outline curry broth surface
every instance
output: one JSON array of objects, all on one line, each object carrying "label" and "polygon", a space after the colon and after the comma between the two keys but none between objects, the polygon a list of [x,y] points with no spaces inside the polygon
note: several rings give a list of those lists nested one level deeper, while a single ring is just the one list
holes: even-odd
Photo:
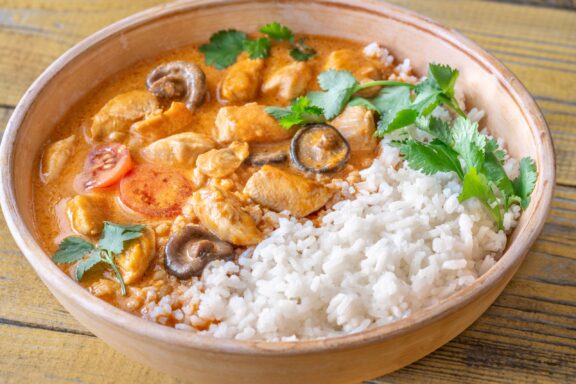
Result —
[{"label": "curry broth surface", "polygon": [[[107,101],[120,94],[131,90],[146,89],[145,83],[148,73],[158,65],[168,62],[178,60],[190,61],[200,66],[206,75],[207,83],[207,96],[204,103],[194,112],[194,121],[190,130],[212,137],[215,117],[222,105],[216,98],[218,85],[227,70],[218,70],[204,63],[204,55],[197,50],[197,46],[189,46],[162,55],[155,59],[141,62],[115,75],[92,92],[74,107],[53,132],[49,141],[51,143],[75,134],[77,138],[75,144],[75,151],[57,180],[46,184],[41,180],[40,170],[34,179],[34,206],[36,230],[46,251],[50,254],[56,251],[59,243],[66,237],[75,234],[70,225],[65,212],[66,201],[80,193],[75,188],[75,179],[82,171],[86,157],[93,146],[87,133],[92,118]],[[306,36],[308,44],[317,50],[317,55],[308,61],[313,74],[307,89],[317,89],[316,80],[327,57],[332,51],[342,49],[355,49],[361,54],[362,44],[342,39],[314,36]],[[148,218],[132,214],[120,206],[118,195],[118,186],[97,191],[107,196],[110,200],[116,202],[105,212],[106,220],[118,223],[132,224],[139,223],[156,225],[173,221],[169,219]],[[158,253],[147,273],[138,283],[129,285],[133,287],[142,287],[154,285],[159,276],[172,284],[172,288],[179,284],[187,284],[162,273],[163,257],[159,257],[162,247],[157,247]],[[294,61],[289,55],[289,46],[284,43],[275,43],[272,47],[270,56],[265,61],[264,75]],[[102,275],[113,278],[103,265],[88,271],[81,283],[85,288],[98,280]],[[128,296],[124,298],[118,296],[103,298],[126,310],[134,312],[138,307],[129,303],[131,293],[130,289]],[[350,162],[358,168],[368,166],[373,157],[373,153],[353,153]],[[259,95],[254,101],[262,105],[284,105],[289,104],[274,97]],[[237,172],[244,182],[259,167],[250,167],[243,165]],[[336,175],[330,175],[331,178],[343,176],[344,171]],[[62,269],[71,274],[66,265],[60,265]],[[39,170],[41,159],[37,159],[37,165]],[[135,158],[138,163],[143,160]]]}]

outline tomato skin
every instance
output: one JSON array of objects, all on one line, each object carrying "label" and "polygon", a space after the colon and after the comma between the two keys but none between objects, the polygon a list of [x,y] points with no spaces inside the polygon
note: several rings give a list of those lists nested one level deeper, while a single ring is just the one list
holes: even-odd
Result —
[{"label": "tomato skin", "polygon": [[149,164],[141,164],[133,168],[120,182],[120,200],[130,209],[146,216],[168,218],[178,215],[187,198],[191,195],[193,191],[192,187],[186,178],[178,172],[168,167]]},{"label": "tomato skin", "polygon": [[111,144],[99,145],[93,148],[88,155],[81,178],[84,189],[87,191],[99,188],[104,188],[109,187],[119,182],[123,176],[129,172],[134,166],[130,153],[127,147],[121,144],[113,143]]}]

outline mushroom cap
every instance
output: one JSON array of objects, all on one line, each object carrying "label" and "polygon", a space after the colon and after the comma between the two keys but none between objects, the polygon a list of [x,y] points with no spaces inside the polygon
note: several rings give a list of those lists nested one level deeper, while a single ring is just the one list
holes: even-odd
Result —
[{"label": "mushroom cap", "polygon": [[293,138],[291,142],[290,153],[292,160],[297,168],[307,172],[322,173],[328,173],[337,171],[343,168],[350,157],[350,146],[348,142],[337,129],[332,126],[325,124],[309,124],[299,130]]},{"label": "mushroom cap", "polygon": [[200,67],[194,63],[183,61],[173,61],[159,66],[150,72],[146,81],[147,89],[159,98],[183,102],[191,112],[204,101],[207,88],[206,83],[206,76]]},{"label": "mushroom cap", "polygon": [[164,262],[166,270],[168,273],[181,279],[187,279],[193,276],[199,276],[207,264],[212,260],[229,258],[233,256],[233,249],[232,245],[218,238],[201,227],[197,225],[187,225],[179,231],[173,234],[168,241],[165,250],[165,258]]}]

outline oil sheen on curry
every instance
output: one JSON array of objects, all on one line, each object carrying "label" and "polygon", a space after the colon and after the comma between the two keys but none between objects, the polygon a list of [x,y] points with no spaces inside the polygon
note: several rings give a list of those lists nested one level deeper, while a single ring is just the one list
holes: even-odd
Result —
[{"label": "oil sheen on curry", "polygon": [[[350,41],[316,36],[306,36],[307,48],[315,54],[304,62],[290,56],[290,42],[275,42],[266,58],[251,59],[248,52],[241,53],[235,63],[222,70],[208,65],[197,46],[191,46],[137,65],[110,79],[75,108],[54,133],[41,158],[39,176],[35,183],[35,202],[36,220],[45,247],[52,252],[69,236],[79,237],[96,246],[107,232],[136,233],[136,238],[125,240],[119,254],[111,255],[126,288],[125,295],[113,269],[105,262],[99,262],[80,276],[79,282],[93,294],[128,311],[138,311],[150,286],[168,293],[176,286],[200,276],[207,263],[217,259],[234,260],[240,253],[262,241],[273,224],[263,219],[266,211],[287,212],[298,217],[314,218],[333,200],[335,193],[331,181],[371,164],[378,141],[374,138],[375,124],[372,112],[361,106],[349,107],[332,120],[286,128],[266,110],[266,106],[288,107],[291,101],[317,88],[316,76],[327,69],[349,70],[363,81],[385,79],[390,69],[376,59],[363,58],[361,45]],[[72,277],[77,276],[78,262],[59,264]],[[136,230],[124,229],[136,225]]]}]

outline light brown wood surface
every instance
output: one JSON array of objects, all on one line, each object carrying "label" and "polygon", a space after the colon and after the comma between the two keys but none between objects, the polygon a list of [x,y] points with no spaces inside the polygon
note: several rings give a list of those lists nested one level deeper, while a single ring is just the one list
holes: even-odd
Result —
[{"label": "light brown wood surface", "polygon": [[[558,189],[548,224],[519,273],[496,304],[469,330],[449,344],[423,360],[391,375],[374,381],[379,383],[444,382],[572,382],[576,376],[576,263],[575,258],[576,194],[576,99],[576,15],[572,12],[492,3],[433,1],[394,1],[426,14],[460,30],[502,59],[520,78],[537,98],[547,117],[555,136],[558,155]],[[18,383],[37,382],[127,383],[138,382],[176,382],[166,376],[150,370],[123,357],[92,336],[59,305],[36,277],[14,244],[4,224],[1,225],[0,239],[0,382]],[[0,43],[3,52],[0,58],[0,126],[4,126],[12,107],[33,79],[53,60],[67,48],[88,34],[113,21],[159,1],[120,2],[112,1],[2,1]]]}]

